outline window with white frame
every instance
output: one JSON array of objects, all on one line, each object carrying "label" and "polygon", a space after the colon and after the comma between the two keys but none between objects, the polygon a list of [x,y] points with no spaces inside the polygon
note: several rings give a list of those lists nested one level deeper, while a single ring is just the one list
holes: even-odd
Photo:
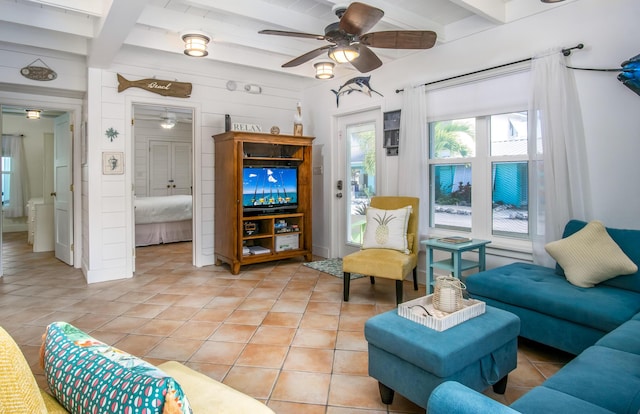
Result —
[{"label": "window with white frame", "polygon": [[443,120],[429,123],[430,227],[473,233],[477,237],[501,236],[523,238],[529,238],[528,189],[529,170],[527,112],[521,111],[468,118]]},{"label": "window with white frame", "polygon": [[10,199],[10,186],[12,169],[11,168],[11,157],[3,156],[0,159],[0,171],[2,182],[2,206],[4,207],[9,205]]}]

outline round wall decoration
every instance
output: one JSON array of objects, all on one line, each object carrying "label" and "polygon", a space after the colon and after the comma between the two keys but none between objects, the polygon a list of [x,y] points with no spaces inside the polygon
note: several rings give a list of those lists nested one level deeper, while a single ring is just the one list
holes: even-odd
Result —
[{"label": "round wall decoration", "polygon": [[[34,61],[20,70],[21,75],[27,78],[32,80],[43,81],[49,81],[53,80],[57,78],[57,73],[53,70],[40,59],[39,58]],[[38,66],[34,65],[39,62],[44,66]]]}]

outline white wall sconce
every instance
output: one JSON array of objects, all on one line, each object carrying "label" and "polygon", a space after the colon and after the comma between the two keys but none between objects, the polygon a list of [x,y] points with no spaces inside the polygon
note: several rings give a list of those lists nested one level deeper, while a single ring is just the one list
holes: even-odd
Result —
[{"label": "white wall sconce", "polygon": [[182,39],[185,43],[184,54],[194,57],[204,57],[208,55],[207,49],[207,45],[211,39],[208,35],[200,32],[193,32],[189,33],[182,34]]},{"label": "white wall sconce", "polygon": [[27,109],[26,112],[26,118],[29,119],[40,119],[41,115],[41,110],[33,109]]},{"label": "white wall sconce", "polygon": [[332,62],[319,62],[314,64],[315,72],[315,78],[320,79],[330,79],[334,77],[334,68],[335,64]]}]

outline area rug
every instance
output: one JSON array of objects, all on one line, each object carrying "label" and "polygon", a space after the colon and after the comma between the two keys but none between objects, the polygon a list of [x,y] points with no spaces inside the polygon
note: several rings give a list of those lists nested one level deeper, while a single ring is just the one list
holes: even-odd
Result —
[{"label": "area rug", "polygon": [[[304,263],[305,266],[312,268],[342,279],[343,278],[342,263],[342,258],[333,258],[317,261]],[[351,280],[361,278],[366,276],[360,274],[352,273],[351,276]]]}]

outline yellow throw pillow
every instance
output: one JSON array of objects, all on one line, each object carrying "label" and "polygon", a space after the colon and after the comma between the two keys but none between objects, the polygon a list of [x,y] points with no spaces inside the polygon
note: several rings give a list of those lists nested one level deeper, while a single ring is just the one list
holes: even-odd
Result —
[{"label": "yellow throw pillow", "polygon": [[0,391],[0,412],[4,413],[29,414],[42,413],[46,414],[47,410],[39,388],[30,368],[20,349],[13,339],[4,329],[0,327]]},{"label": "yellow throw pillow", "polygon": [[574,285],[587,288],[617,276],[635,273],[638,269],[636,264],[628,258],[607,232],[605,226],[599,221],[591,221],[584,228],[568,237],[546,244],[545,249],[558,263],[564,270],[567,280]]},{"label": "yellow throw pillow", "polygon": [[394,210],[385,210],[372,207],[367,208],[366,215],[366,226],[363,241],[362,249],[389,249],[401,251],[406,254],[410,253],[407,238],[407,231],[409,216],[412,210],[412,206],[408,206]]}]

